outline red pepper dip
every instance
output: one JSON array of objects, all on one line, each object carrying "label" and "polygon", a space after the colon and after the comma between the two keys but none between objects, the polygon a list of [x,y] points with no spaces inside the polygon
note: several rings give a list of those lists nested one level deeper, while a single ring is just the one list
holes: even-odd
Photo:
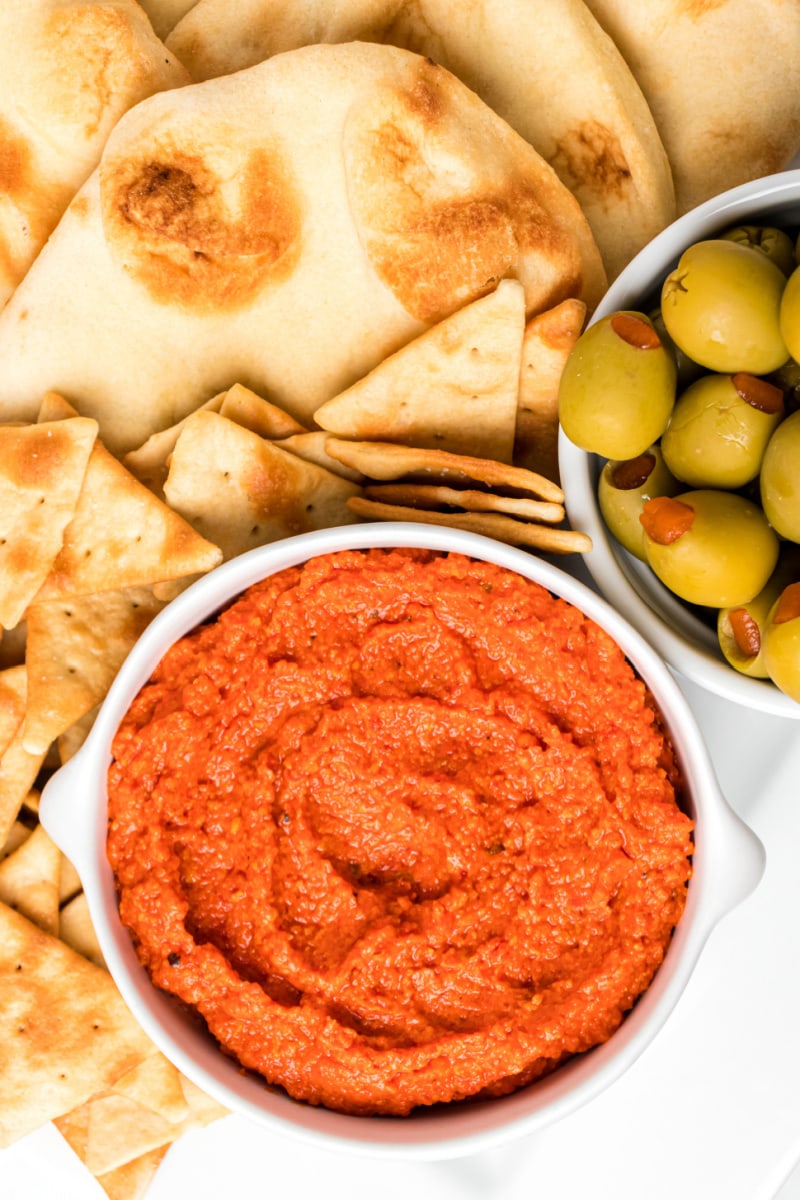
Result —
[{"label": "red pepper dip", "polygon": [[371,550],[323,555],[254,586],[215,619],[175,644],[137,697],[116,736],[109,776],[108,855],[117,879],[121,917],[153,982],[195,1010],[227,1053],[297,1099],[354,1114],[406,1114],[417,1106],[511,1092],[610,1037],[656,972],[686,902],[693,825],[678,805],[679,773],[652,698],[611,637],[574,607],[512,571],[459,555],[410,550]]}]

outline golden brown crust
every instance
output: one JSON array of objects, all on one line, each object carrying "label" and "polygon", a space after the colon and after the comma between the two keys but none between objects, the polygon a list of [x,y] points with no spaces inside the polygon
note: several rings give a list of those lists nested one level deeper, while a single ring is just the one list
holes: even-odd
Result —
[{"label": "golden brown crust", "polygon": [[267,144],[246,149],[233,163],[222,164],[212,152],[192,153],[167,143],[103,165],[101,172],[101,195],[104,221],[111,250],[157,301],[168,303],[178,301],[200,310],[236,305],[250,299],[269,282],[276,282],[290,274],[299,251],[302,219],[301,206],[283,153]]}]

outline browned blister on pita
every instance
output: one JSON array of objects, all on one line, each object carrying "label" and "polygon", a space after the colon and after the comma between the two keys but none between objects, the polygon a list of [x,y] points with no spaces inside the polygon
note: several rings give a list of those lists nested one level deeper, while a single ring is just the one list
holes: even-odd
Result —
[{"label": "browned blister on pita", "polygon": [[226,559],[284,537],[334,525],[352,523],[355,519],[346,505],[349,498],[359,492],[358,485],[284,450],[213,412],[198,412],[188,419],[173,450],[165,492],[168,502],[191,526],[220,546]]},{"label": "browned blister on pita", "polygon": [[62,547],[65,532],[74,515],[97,432],[97,422],[83,418],[20,427],[0,427],[0,625],[9,629],[17,626],[29,604],[41,587]]}]

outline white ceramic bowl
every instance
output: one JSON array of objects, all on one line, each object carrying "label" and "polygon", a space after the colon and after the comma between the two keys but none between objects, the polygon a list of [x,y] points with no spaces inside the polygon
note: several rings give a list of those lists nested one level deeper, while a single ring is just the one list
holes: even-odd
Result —
[{"label": "white ceramic bowl", "polygon": [[[526,553],[462,531],[443,531],[418,524],[388,523],[327,530],[282,541],[237,558],[204,577],[160,613],[144,633],[119,672],[84,746],[48,783],[41,798],[41,820],[50,835],[75,864],[82,880],[99,941],[109,968],[131,1010],[160,1049],[184,1073],[231,1110],[272,1128],[324,1146],[374,1154],[439,1159],[476,1151],[541,1128],[594,1097],[632,1063],[661,1027],[683,990],[706,939],[717,921],[756,886],[765,865],[761,844],[724,801],[697,725],[684,696],[657,653],[596,593],[557,568]],[[168,646],[257,580],[323,553],[375,546],[408,546],[458,552],[515,570],[576,605],[613,637],[648,684],[663,715],[688,784],[688,807],[696,823],[696,851],[686,910],[655,980],[609,1043],[567,1063],[554,1074],[511,1096],[417,1112],[406,1118],[359,1118],[297,1103],[244,1073],[161,992],[155,989],[135,956],[129,936],[119,920],[114,882],[106,856],[107,795],[106,778],[112,739],[123,716]]]},{"label": "white ceramic bowl", "polygon": [[[577,448],[561,431],[559,443],[559,462],[570,524],[592,536],[593,548],[585,557],[586,566],[605,597],[637,628],[676,670],[708,691],[753,709],[800,719],[800,704],[786,696],[768,681],[750,678],[735,671],[725,661],[719,649],[715,632],[672,595],[646,566],[625,551],[607,531],[598,508],[596,486],[604,460]],[[689,245],[739,223],[800,224],[800,168],[772,176],[731,189],[681,217],[646,246],[614,281],[593,316],[592,323],[620,309],[641,309],[649,297],[658,296],[661,283]]]}]

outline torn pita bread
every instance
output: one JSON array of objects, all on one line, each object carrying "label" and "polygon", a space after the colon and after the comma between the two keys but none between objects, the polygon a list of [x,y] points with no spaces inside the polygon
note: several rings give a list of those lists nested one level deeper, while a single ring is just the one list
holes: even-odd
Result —
[{"label": "torn pita bread", "polygon": [[361,497],[353,497],[349,503],[353,511],[362,517],[375,520],[408,521],[462,529],[496,539],[501,542],[556,554],[584,553],[591,549],[591,539],[582,532],[564,529],[558,529],[494,512],[443,512],[396,504],[387,504]]},{"label": "torn pita bread", "polygon": [[[92,450],[74,516],[64,532],[63,544],[36,596],[37,603],[65,597],[142,586],[212,569],[222,558],[220,550],[197,534],[186,522],[143,485],[97,441]],[[65,423],[54,423],[52,428],[57,429]]]},{"label": "torn pita bread", "polygon": [[283,450],[221,416],[211,412],[200,412],[187,419],[173,451],[165,492],[169,505],[203,536],[213,540],[227,559],[260,545],[305,531],[354,522],[346,501],[360,491],[357,485]]},{"label": "torn pita bread", "polygon": [[513,460],[515,464],[543,475],[555,482],[559,481],[558,448],[559,421],[558,414],[558,392],[564,365],[583,328],[586,313],[585,306],[578,300],[566,300],[561,305],[533,317],[527,324],[523,342]]},{"label": "torn pita bread", "polygon": [[[311,42],[387,42],[426,55],[458,76],[543,155],[582,204],[612,278],[676,214],[670,164],[650,109],[625,59],[581,0],[473,0],[468,5],[452,0],[357,0],[345,5],[333,0],[316,0],[300,5],[290,0],[248,0],[232,22],[228,0],[200,0],[169,36],[167,43],[197,80],[226,74]],[[659,38],[652,36],[653,53],[661,54]]]},{"label": "torn pita bread", "polygon": [[117,672],[143,630],[164,605],[156,600],[150,588],[132,588],[35,603],[28,609],[27,680],[29,709],[23,733],[23,746],[32,753],[43,751],[103,699]]},{"label": "torn pita bread", "polygon": [[157,91],[183,85],[188,78],[183,67],[156,36],[138,5],[131,0],[89,0],[80,4],[66,4],[53,0],[5,0],[0,5],[0,72],[4,81],[0,99],[0,160],[4,163],[0,199],[0,308],[8,300],[74,195],[96,165],[109,132],[127,109]]},{"label": "torn pita bread", "polygon": [[686,3],[679,0],[587,0],[588,7],[620,48],[647,99],[673,168],[678,214],[731,187],[784,169],[800,147],[800,4],[783,0],[718,0],[712,3]]},{"label": "torn pita bread", "polygon": [[74,515],[97,432],[97,422],[82,417],[69,420],[21,427],[0,427],[0,625],[11,630],[20,622],[27,607],[42,585],[61,549],[65,532]]},{"label": "torn pita bread", "polygon": [[370,374],[322,406],[314,415],[315,422],[330,433],[355,439],[393,442],[460,453],[510,463],[513,451],[525,316],[524,291],[518,281],[503,280],[492,293],[473,302],[441,321],[376,367]]},{"label": "torn pita bread", "polygon": [[6,1147],[29,1132],[71,1110],[102,1089],[108,1087],[153,1051],[152,1044],[131,1016],[109,975],[7,906],[0,904],[0,1147]]},{"label": "torn pita bread", "polygon": [[34,420],[39,397],[50,388],[59,391],[100,424],[101,441],[120,456],[196,409],[198,401],[243,381],[306,425],[316,409],[429,326],[511,277],[521,280],[529,315],[573,295],[595,305],[606,287],[597,246],[578,203],[541,156],[452,74],[418,55],[386,45],[310,46],[225,77],[149,97],[120,119],[108,140],[98,169],[83,186],[0,318],[0,420]]}]

